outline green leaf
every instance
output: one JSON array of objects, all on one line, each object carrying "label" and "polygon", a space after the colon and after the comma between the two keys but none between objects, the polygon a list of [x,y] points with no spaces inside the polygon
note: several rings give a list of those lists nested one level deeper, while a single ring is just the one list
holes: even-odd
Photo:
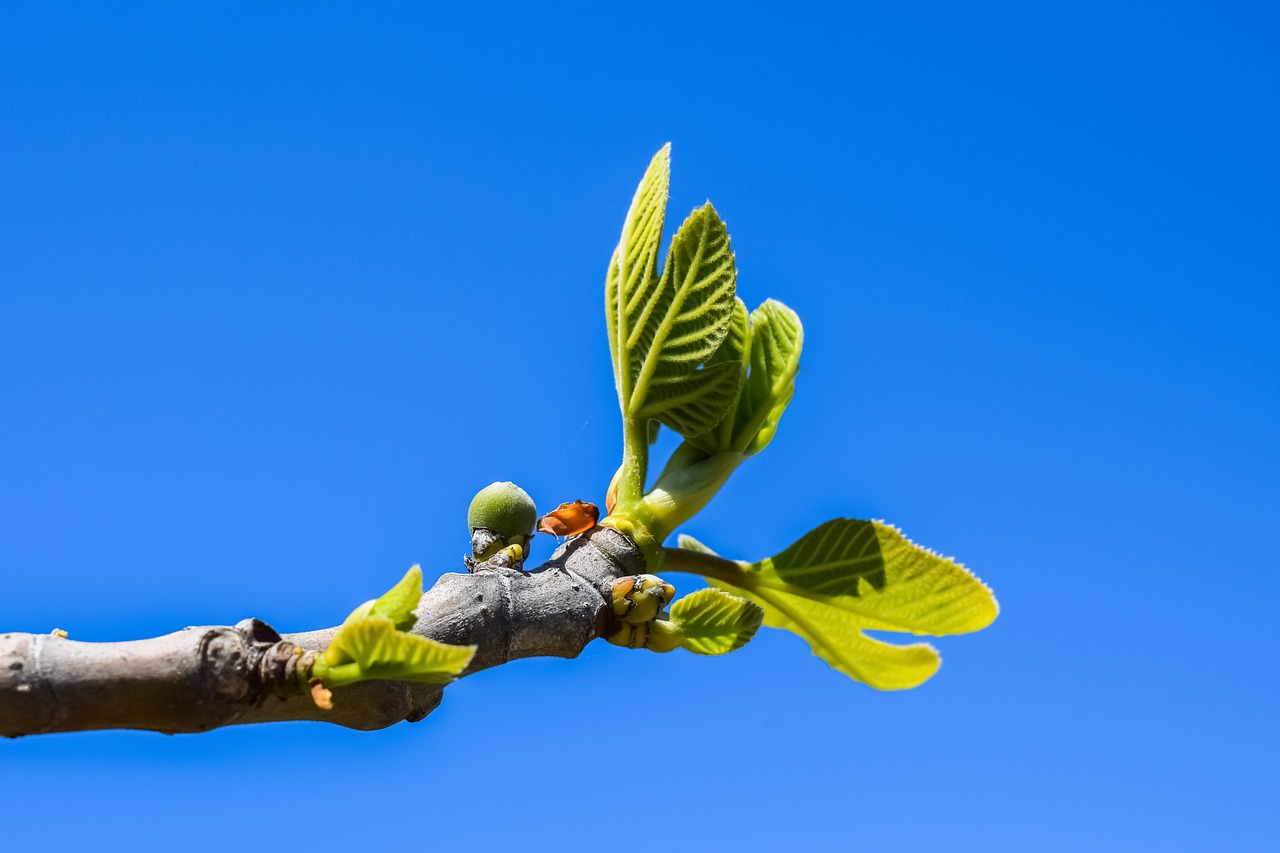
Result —
[{"label": "green leaf", "polygon": [[[940,656],[927,642],[901,646],[875,640],[862,633],[859,622],[854,616],[836,605],[770,590],[760,590],[747,596],[763,607],[765,626],[791,631],[806,641],[815,655],[851,678],[882,690],[898,690],[916,687],[935,674],[940,664]],[[713,581],[718,586],[725,586],[738,592],[733,586]]]},{"label": "green leaf", "polygon": [[709,455],[728,449],[732,446],[736,411],[739,406],[743,387],[750,366],[751,346],[751,330],[749,314],[742,300],[735,296],[735,303],[725,339],[708,361],[707,366],[730,364],[735,365],[739,377],[734,398],[726,408],[724,416],[714,430],[691,437],[688,442]]},{"label": "green leaf", "polygon": [[727,230],[710,203],[694,211],[681,226],[673,239],[661,277],[654,279],[648,253],[655,245],[650,229],[658,219],[647,213],[656,194],[648,185],[666,176],[651,165],[627,221],[637,220],[634,228],[625,229],[606,286],[607,317],[620,400],[624,416],[630,419],[658,418],[678,430],[704,431],[722,419],[726,408],[736,395],[740,377],[730,370],[716,369],[703,374],[696,370],[716,352],[727,334],[734,307],[736,271]]},{"label": "green leaf", "polygon": [[736,414],[734,432],[734,449],[750,454],[758,453],[772,441],[782,414],[794,393],[794,381],[798,370],[803,341],[803,329],[796,313],[777,300],[767,300],[751,314],[751,344],[750,371],[745,381]]},{"label": "green leaf", "polygon": [[738,397],[740,374],[735,365],[725,363],[699,368],[686,376],[654,381],[645,407],[638,413],[638,417],[656,417],[665,425],[686,437],[696,436],[710,429],[725,418],[726,411]]},{"label": "green leaf", "polygon": [[323,654],[316,661],[313,674],[331,688],[366,680],[382,679],[443,683],[451,680],[468,665],[475,651],[475,646],[451,646],[406,631],[417,622],[412,610],[418,606],[422,596],[422,574],[419,566],[413,566],[399,582],[386,593],[357,607],[341,625]]},{"label": "green leaf", "polygon": [[729,335],[709,363],[730,362],[738,364],[743,378],[737,399],[728,407],[726,416],[713,431],[691,438],[690,443],[708,455],[730,452],[752,455],[764,449],[773,438],[782,414],[794,393],[794,380],[798,370],[804,333],[798,317],[790,308],[775,300],[768,300],[748,316],[740,300],[731,322]]},{"label": "green leaf", "polygon": [[670,619],[684,635],[682,647],[697,654],[718,655],[730,652],[742,647],[754,636],[762,621],[763,611],[756,604],[718,589],[709,588],[697,591],[679,600],[670,609]]},{"label": "green leaf", "polygon": [[343,626],[333,641],[340,643],[353,662],[335,672],[319,676],[329,686],[368,680],[397,680],[430,683],[449,683],[469,665],[476,650],[476,646],[455,646],[442,643],[417,635],[398,631],[391,619],[384,617],[371,617]]},{"label": "green leaf", "polygon": [[[885,630],[937,635],[965,633],[985,628],[996,616],[999,608],[989,589],[958,563],[913,544],[895,528],[882,522],[841,519],[823,524],[774,557],[751,564],[734,564],[724,560],[697,566],[714,585],[742,594],[762,607],[766,626],[788,629],[804,638],[816,654],[850,677],[881,689],[902,689],[919,685],[936,671],[940,660],[928,644],[896,646],[866,637],[864,630]],[[680,536],[680,548],[703,555],[713,553],[691,537]]]},{"label": "green leaf", "polygon": [[788,584],[810,592],[831,596],[848,595],[859,596],[863,581],[875,589],[884,589],[886,582],[885,566],[874,522],[838,518],[823,524],[777,555],[751,566],[749,570],[762,574],[770,573]]},{"label": "green leaf", "polygon": [[663,229],[670,173],[670,143],[662,147],[652,159],[636,191],[625,221],[620,241],[611,259],[606,279],[606,320],[617,386],[625,411],[637,367],[633,367],[633,354],[626,342],[649,308],[658,291],[658,251]]},{"label": "green leaf", "polygon": [[416,621],[415,611],[422,597],[422,573],[420,567],[415,564],[392,589],[374,601],[367,615],[373,617],[384,617],[390,619],[398,630],[407,630],[413,627]]},{"label": "green leaf", "polygon": [[994,621],[999,609],[990,590],[960,564],[912,543],[895,528],[882,522],[841,519],[822,525],[776,556],[745,567],[753,586],[832,602],[857,616],[861,627],[939,636],[966,633],[982,629]]},{"label": "green leaf", "polygon": [[[794,312],[780,303],[769,299],[748,316],[741,300],[736,299],[725,339],[699,374],[730,369],[741,379],[737,395],[725,405],[722,400],[669,413],[664,421],[670,424],[675,416],[688,419],[676,429],[686,437],[670,458],[643,501],[657,535],[666,536],[702,509],[742,461],[766,447],[775,433],[782,414],[793,395],[803,336],[802,328]],[[724,414],[718,425],[709,427],[723,407]],[[727,376],[719,393],[729,392]]]},{"label": "green leaf", "polygon": [[627,342],[645,357],[636,366],[635,394],[644,397],[650,381],[686,375],[713,355],[726,337],[735,302],[736,269],[726,227],[709,202],[692,212],[676,232],[669,250],[657,293],[642,321],[632,329]]}]

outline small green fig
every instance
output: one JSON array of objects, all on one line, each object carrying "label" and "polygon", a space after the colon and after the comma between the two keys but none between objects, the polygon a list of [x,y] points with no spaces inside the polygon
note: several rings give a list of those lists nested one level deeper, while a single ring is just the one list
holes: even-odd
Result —
[{"label": "small green fig", "polygon": [[492,530],[507,539],[522,535],[528,537],[532,535],[538,516],[534,502],[526,492],[511,482],[496,482],[481,490],[472,500],[468,513],[469,530],[484,529]]},{"label": "small green fig", "polygon": [[472,500],[468,513],[468,523],[472,540],[472,557],[467,560],[468,568],[474,571],[478,565],[489,564],[487,568],[506,567],[521,568],[538,516],[535,504],[526,492],[511,482],[496,482],[481,490]]}]

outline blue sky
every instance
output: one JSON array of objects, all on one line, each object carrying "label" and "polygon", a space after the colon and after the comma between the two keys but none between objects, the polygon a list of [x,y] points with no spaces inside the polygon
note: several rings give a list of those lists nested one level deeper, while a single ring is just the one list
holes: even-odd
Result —
[{"label": "blue sky", "polygon": [[[891,11],[807,6],[454,6],[307,4],[6,5],[0,21],[0,630],[66,629],[77,639],[131,639],[256,615],[287,631],[331,624],[420,561],[429,579],[460,567],[468,498],[489,481],[515,479],[543,506],[602,497],[621,445],[602,317],[602,275],[632,192],[652,152],[673,142],[672,221],[709,197],[731,228],[745,301],[777,297],[800,312],[807,338],[797,395],[769,451],[748,463],[688,530],[731,557],[763,557],[832,516],[887,518],[920,543],[957,556],[995,588],[1003,613],[987,632],[942,640],[943,670],[919,690],[882,695],[833,673],[796,638],[770,631],[727,658],[643,654],[594,643],[577,661],[528,660],[457,683],[428,720],[369,735],[304,723],[190,736],[94,732],[0,743],[0,799],[23,820],[5,829],[15,848],[221,850],[241,841],[567,850],[663,842],[674,849],[953,850],[1265,850],[1275,843],[1280,698],[1274,649],[1280,504],[1280,281],[1276,18],[1263,4],[896,5]],[[666,732],[666,753],[613,748],[640,724]],[[650,824],[629,819],[646,792],[660,803]]]}]

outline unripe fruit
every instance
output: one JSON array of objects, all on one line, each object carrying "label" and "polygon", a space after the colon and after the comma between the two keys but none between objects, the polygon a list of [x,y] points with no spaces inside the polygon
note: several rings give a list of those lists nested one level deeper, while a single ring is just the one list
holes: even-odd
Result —
[{"label": "unripe fruit", "polygon": [[526,492],[511,482],[496,482],[481,490],[473,499],[468,510],[468,524],[470,531],[485,529],[496,532],[509,541],[523,537],[525,541],[532,536],[537,519],[537,511],[533,501]]}]

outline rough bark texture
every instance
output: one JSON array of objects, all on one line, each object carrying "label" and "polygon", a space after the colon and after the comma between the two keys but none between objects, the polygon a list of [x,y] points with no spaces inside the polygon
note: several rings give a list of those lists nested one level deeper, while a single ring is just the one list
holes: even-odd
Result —
[{"label": "rough bark texture", "polygon": [[[359,729],[378,729],[403,720],[418,721],[440,704],[441,686],[395,682],[368,682],[335,689],[332,710],[321,710],[298,685],[296,649],[320,651],[326,647],[337,627],[283,636],[258,619],[247,619],[234,626],[191,627],[155,639],[113,643],[83,643],[54,635],[0,634],[0,735],[11,737],[40,733],[113,728],[142,729],[171,733],[204,731],[224,725],[289,720],[319,720]],[[597,527],[561,546],[547,563],[533,571],[493,570],[469,574],[445,574],[421,599],[413,632],[444,642],[479,646],[465,675],[520,658],[539,656],[576,657],[587,643],[612,629],[610,590],[615,578],[644,572],[643,556],[631,541],[610,528]]]}]

